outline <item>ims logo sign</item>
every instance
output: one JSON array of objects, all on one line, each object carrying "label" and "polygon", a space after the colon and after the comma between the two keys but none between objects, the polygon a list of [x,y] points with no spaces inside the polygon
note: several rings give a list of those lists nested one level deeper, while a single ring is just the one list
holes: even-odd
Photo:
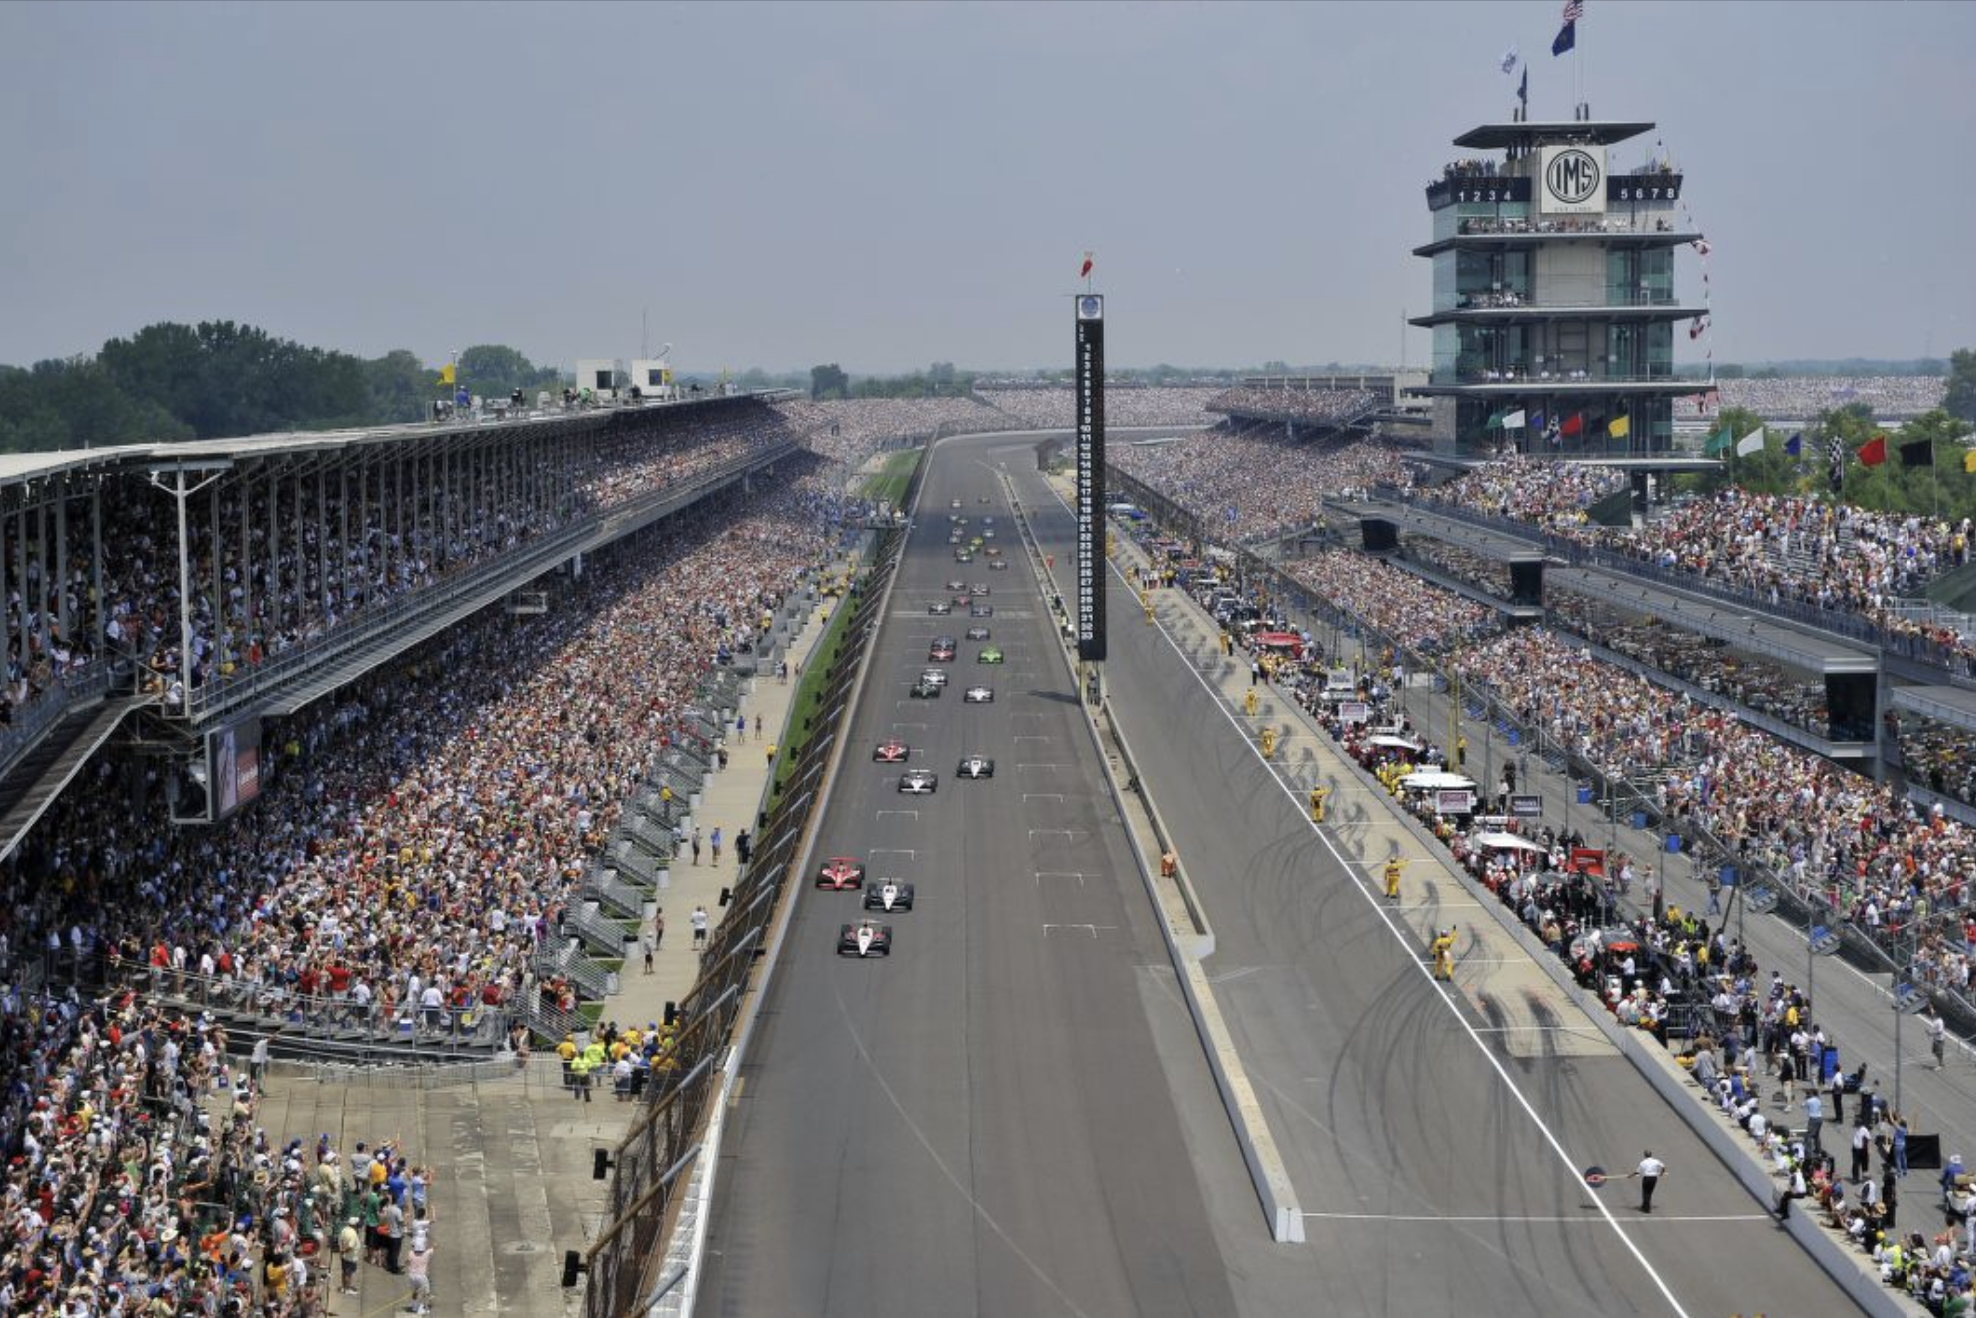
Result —
[{"label": "ims logo sign", "polygon": [[1547,163],[1545,171],[1546,190],[1557,200],[1568,205],[1578,205],[1590,200],[1597,192],[1602,182],[1601,164],[1589,152],[1574,148],[1557,153]]}]

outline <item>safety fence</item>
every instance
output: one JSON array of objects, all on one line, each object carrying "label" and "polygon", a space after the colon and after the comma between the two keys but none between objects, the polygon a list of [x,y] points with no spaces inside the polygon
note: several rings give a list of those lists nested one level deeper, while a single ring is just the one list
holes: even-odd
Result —
[{"label": "safety fence", "polygon": [[[767,956],[777,905],[802,877],[795,869],[856,689],[856,680],[881,618],[885,589],[906,543],[903,527],[880,530],[871,565],[843,606],[851,610],[832,652],[815,656],[810,665],[825,664],[820,702],[802,729],[789,728],[757,815],[756,846],[734,885],[719,895],[725,913],[710,933],[699,978],[674,1011],[675,1046],[662,1071],[656,1069],[628,1131],[607,1161],[611,1179],[606,1224],[583,1254],[565,1259],[564,1282],[574,1286],[578,1271],[586,1277],[585,1313],[592,1318],[612,1318],[644,1311],[658,1294],[679,1279],[661,1276],[666,1251],[662,1250],[722,1086],[724,1061],[759,958]],[[903,506],[911,506],[921,476],[916,472]]]}]

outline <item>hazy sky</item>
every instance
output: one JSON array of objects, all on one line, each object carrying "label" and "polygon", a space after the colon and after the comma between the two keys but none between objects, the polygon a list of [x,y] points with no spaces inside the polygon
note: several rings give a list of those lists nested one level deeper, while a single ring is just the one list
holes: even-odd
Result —
[{"label": "hazy sky", "polygon": [[[1533,118],[1569,118],[1579,71],[1595,117],[1651,119],[1686,177],[1689,206],[1711,240],[1717,359],[1916,355],[1976,344],[1975,3],[1588,3],[1575,58],[1549,55],[1561,0],[1444,4],[288,4],[0,4],[0,362],[78,353],[152,321],[226,317],[367,355],[407,346],[433,362],[469,342],[509,342],[545,363],[638,353],[642,309],[680,367],[902,369],[942,359],[987,369],[1069,364],[1075,265],[1095,248],[1116,365],[1395,360],[1403,311],[1429,303],[1425,187],[1468,127],[1508,117],[1515,86],[1496,66],[1512,42],[1530,60]],[[1699,294],[1698,259],[1683,253],[1682,289]],[[1638,164],[1653,137],[1615,153],[1615,166]],[[1410,332],[1407,359],[1425,359],[1427,333]]]}]

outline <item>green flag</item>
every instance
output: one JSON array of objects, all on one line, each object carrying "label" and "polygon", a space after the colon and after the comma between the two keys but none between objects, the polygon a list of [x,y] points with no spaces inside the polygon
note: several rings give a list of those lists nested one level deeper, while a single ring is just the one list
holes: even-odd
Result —
[{"label": "green flag", "polygon": [[1708,456],[1719,456],[1730,450],[1734,443],[1732,430],[1725,426],[1721,431],[1711,434],[1704,445],[1704,454]]},{"label": "green flag", "polygon": [[1506,410],[1498,410],[1490,415],[1485,424],[1485,430],[1492,430],[1502,428],[1504,418],[1506,414]]}]

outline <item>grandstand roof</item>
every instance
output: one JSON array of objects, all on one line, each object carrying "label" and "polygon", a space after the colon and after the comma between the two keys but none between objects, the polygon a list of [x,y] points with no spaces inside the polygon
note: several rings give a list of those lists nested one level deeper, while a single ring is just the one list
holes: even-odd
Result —
[{"label": "grandstand roof", "polygon": [[1655,127],[1654,123],[1641,121],[1567,121],[1512,122],[1481,125],[1454,139],[1453,145],[1465,148],[1487,150],[1570,139],[1604,145],[1620,142],[1650,131]]},{"label": "grandstand roof", "polygon": [[790,392],[780,390],[736,395],[720,395],[662,403],[649,402],[637,407],[598,408],[579,412],[529,412],[509,419],[456,419],[441,423],[415,423],[341,430],[282,432],[236,438],[131,444],[50,452],[0,454],[0,486],[28,482],[87,467],[136,466],[153,463],[223,462],[293,451],[319,451],[404,439],[426,439],[555,425],[575,431],[596,425],[609,416],[637,410],[687,408],[741,398],[770,398]]}]

